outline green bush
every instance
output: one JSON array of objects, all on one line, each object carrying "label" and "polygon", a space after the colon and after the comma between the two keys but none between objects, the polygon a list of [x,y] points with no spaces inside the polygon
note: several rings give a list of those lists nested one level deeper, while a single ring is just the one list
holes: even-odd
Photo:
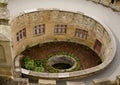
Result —
[{"label": "green bush", "polygon": [[30,57],[29,56],[25,56],[27,57],[24,57],[23,61],[24,59],[24,62],[26,62],[30,61]]},{"label": "green bush", "polygon": [[34,65],[37,67],[42,66],[42,62],[39,60],[34,60]]},{"label": "green bush", "polygon": [[39,72],[43,72],[44,70],[43,66],[39,67],[35,67],[34,71]]},{"label": "green bush", "polygon": [[23,60],[24,62],[24,66],[26,69],[38,72],[43,72],[44,70],[44,68],[41,61],[39,60],[34,60],[29,58],[31,57],[27,56],[26,57],[25,56]]},{"label": "green bush", "polygon": [[34,60],[30,60],[26,62],[25,63],[25,68],[29,70],[34,70]]}]

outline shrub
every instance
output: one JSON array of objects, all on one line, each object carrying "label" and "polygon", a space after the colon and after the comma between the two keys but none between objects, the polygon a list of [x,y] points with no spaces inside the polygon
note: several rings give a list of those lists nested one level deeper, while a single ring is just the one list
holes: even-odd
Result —
[{"label": "shrub", "polygon": [[42,62],[39,60],[34,60],[35,67],[36,65],[37,67],[42,65]]},{"label": "shrub", "polygon": [[24,62],[30,61],[30,57],[29,56],[25,56],[23,60],[24,60]]},{"label": "shrub", "polygon": [[23,61],[24,59],[24,66],[26,69],[38,72],[43,72],[44,70],[44,68],[41,61],[39,60],[34,60],[29,58],[31,57],[27,56],[25,57],[24,57]]},{"label": "shrub", "polygon": [[33,70],[34,68],[34,60],[28,60],[30,61],[26,61],[25,64],[25,68],[29,70]]},{"label": "shrub", "polygon": [[41,67],[35,67],[34,71],[39,72],[43,72],[44,70],[43,66],[39,66]]}]

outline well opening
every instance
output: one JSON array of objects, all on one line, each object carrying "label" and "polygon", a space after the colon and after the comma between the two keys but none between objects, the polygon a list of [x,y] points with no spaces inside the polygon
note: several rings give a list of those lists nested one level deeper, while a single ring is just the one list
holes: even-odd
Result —
[{"label": "well opening", "polygon": [[48,65],[49,65],[55,69],[61,70],[65,70],[69,71],[74,69],[76,66],[76,60],[71,57],[67,55],[56,55],[58,56],[54,56],[48,59]]}]

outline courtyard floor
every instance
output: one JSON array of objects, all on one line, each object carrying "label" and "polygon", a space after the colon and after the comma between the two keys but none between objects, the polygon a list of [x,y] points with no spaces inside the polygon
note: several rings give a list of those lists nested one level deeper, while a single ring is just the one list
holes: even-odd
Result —
[{"label": "courtyard floor", "polygon": [[28,56],[32,58],[33,59],[41,60],[45,60],[46,59],[48,55],[53,54],[57,52],[66,52],[70,54],[72,54],[79,58],[80,65],[81,69],[85,69],[93,67],[98,65],[102,62],[101,61],[99,57],[96,53],[86,46],[79,44],[68,42],[51,42],[49,43],[41,44],[41,47],[40,47],[37,45],[33,47],[29,48],[31,50],[26,50],[22,53],[24,56]]}]

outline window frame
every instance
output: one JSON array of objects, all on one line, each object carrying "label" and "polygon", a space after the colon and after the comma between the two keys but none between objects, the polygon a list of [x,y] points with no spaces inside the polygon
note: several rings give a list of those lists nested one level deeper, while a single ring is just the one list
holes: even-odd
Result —
[{"label": "window frame", "polygon": [[66,34],[67,32],[67,25],[66,25],[59,24],[55,25],[54,29],[54,33],[57,34]]},{"label": "window frame", "polygon": [[26,28],[24,28],[20,30],[16,33],[16,41],[19,42],[24,39],[26,38]]},{"label": "window frame", "polygon": [[88,36],[88,31],[82,29],[76,28],[75,33],[74,37],[75,36],[77,38],[84,39],[82,40],[87,40]]},{"label": "window frame", "polygon": [[42,24],[34,26],[33,31],[33,36],[39,36],[45,34],[45,24]]}]

